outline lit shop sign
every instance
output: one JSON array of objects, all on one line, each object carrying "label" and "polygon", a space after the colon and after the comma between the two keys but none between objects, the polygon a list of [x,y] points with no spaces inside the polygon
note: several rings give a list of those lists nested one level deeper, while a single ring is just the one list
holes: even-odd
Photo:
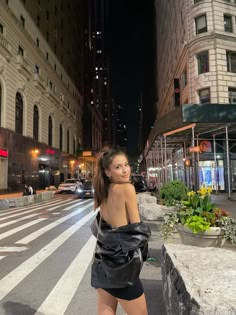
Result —
[{"label": "lit shop sign", "polygon": [[92,155],[92,151],[83,151],[82,156],[85,157],[91,157]]},{"label": "lit shop sign", "polygon": [[55,154],[55,150],[51,149],[46,149],[46,154],[50,155],[54,155]]},{"label": "lit shop sign", "polygon": [[0,158],[8,158],[8,153],[7,149],[0,148]]}]

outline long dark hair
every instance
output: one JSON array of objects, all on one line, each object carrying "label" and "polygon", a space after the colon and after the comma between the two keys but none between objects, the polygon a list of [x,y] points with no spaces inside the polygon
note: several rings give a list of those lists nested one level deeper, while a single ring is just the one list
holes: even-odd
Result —
[{"label": "long dark hair", "polygon": [[120,155],[124,155],[127,157],[126,153],[119,148],[113,148],[111,149],[107,148],[103,148],[98,155],[93,183],[94,191],[94,207],[95,209],[100,206],[103,201],[107,199],[108,195],[108,192],[110,181],[106,174],[105,175],[105,170],[108,170],[110,165],[112,162],[115,156]]}]

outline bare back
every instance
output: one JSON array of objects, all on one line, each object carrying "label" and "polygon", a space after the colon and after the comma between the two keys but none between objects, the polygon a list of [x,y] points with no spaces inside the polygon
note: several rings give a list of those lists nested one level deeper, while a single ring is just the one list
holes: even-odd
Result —
[{"label": "bare back", "polygon": [[118,184],[112,183],[109,188],[107,200],[103,202],[101,206],[101,210],[102,218],[109,224],[114,228],[118,228],[118,227],[126,225],[130,223],[135,223],[140,221],[139,211],[138,213],[137,199],[134,187],[128,183]]}]

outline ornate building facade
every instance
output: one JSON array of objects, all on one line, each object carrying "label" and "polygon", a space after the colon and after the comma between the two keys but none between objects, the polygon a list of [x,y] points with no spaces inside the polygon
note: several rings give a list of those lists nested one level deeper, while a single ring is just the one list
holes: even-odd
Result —
[{"label": "ornate building facade", "polygon": [[[236,27],[235,21],[236,13],[235,0],[219,0],[215,1],[205,0],[182,0],[174,1],[156,0],[157,58],[157,81],[158,101],[157,106],[158,114],[156,118],[155,125],[149,136],[144,153],[146,163],[152,177],[156,180],[159,186],[167,180],[180,179],[184,181],[193,189],[203,184],[211,187],[216,190],[229,191],[236,188],[235,126],[236,120],[234,107],[236,102]],[[212,149],[206,152],[201,150],[201,141],[208,141]],[[185,164],[185,160],[189,160],[189,164]]]},{"label": "ornate building facade", "polygon": [[[82,109],[83,99],[80,88],[82,84],[78,79],[82,79],[80,66],[74,67],[74,59],[69,59],[61,46],[60,50],[54,45],[70,47],[70,41],[66,39],[67,32],[59,32],[56,26],[62,22],[64,8],[56,8],[57,1],[53,1],[54,6],[41,6],[39,1],[31,8],[27,8],[22,1],[0,1],[0,133],[0,191],[20,191],[24,183],[30,183],[36,189],[52,185],[56,185],[65,178],[76,176],[79,171],[79,166],[76,160],[77,151],[82,142]],[[71,33],[76,34],[76,26],[71,22]],[[43,15],[48,22],[48,27],[44,26]],[[54,15],[53,22],[50,22],[50,15]],[[69,53],[73,55],[74,44]],[[71,15],[71,19],[76,19],[76,15]],[[73,11],[73,2],[71,2],[71,11]],[[64,26],[69,21],[64,21]],[[64,41],[69,41],[65,46]],[[37,14],[37,8],[41,15]],[[50,42],[50,36],[54,36]]]}]

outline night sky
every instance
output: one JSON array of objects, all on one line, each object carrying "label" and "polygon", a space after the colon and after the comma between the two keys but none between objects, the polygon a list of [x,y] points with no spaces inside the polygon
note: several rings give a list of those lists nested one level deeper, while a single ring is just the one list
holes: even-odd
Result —
[{"label": "night sky", "polygon": [[126,120],[128,129],[128,154],[133,155],[137,155],[138,139],[138,108],[142,94],[145,113],[144,133],[147,136],[155,118],[155,110],[154,106],[155,94],[154,90],[155,84],[154,75],[155,71],[154,58],[155,54],[154,27],[154,9],[153,0],[115,0],[110,1],[109,44],[109,51],[111,67],[111,74],[113,91],[113,95],[116,103],[124,106],[124,119]]}]

